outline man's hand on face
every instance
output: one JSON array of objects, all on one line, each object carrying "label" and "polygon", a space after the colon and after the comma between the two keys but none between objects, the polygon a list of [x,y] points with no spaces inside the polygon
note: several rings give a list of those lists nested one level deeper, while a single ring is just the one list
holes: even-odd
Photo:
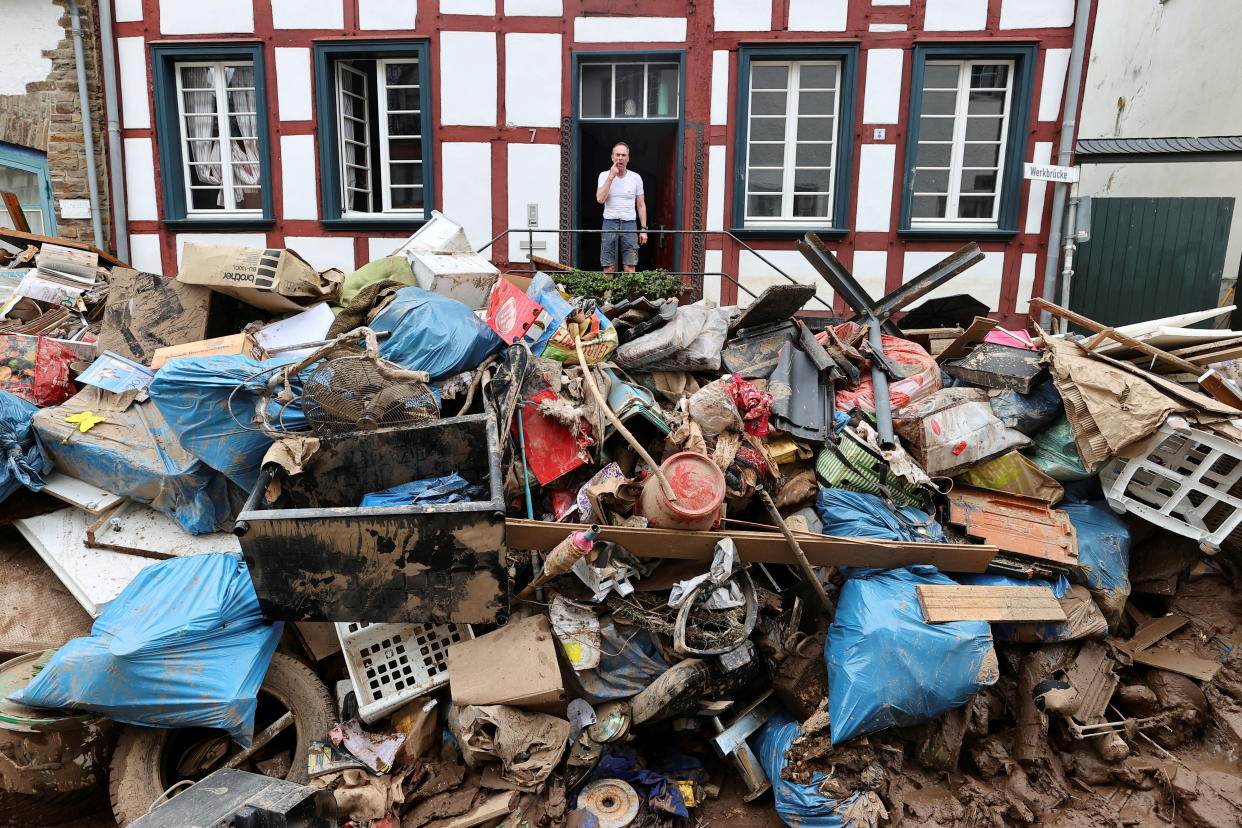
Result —
[{"label": "man's hand on face", "polygon": [[625,170],[624,165],[620,162],[614,162],[614,163],[610,170],[610,175],[614,177],[624,174]]}]

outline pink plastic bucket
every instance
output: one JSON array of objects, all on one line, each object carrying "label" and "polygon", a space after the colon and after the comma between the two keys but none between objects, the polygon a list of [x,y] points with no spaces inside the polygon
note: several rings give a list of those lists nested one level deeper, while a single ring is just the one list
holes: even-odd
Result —
[{"label": "pink plastic bucket", "polygon": [[677,497],[676,501],[668,501],[658,478],[653,475],[646,481],[639,503],[641,514],[647,518],[649,526],[670,529],[701,530],[710,528],[717,517],[726,492],[724,475],[708,457],[694,452],[680,452],[668,458],[661,467]]}]

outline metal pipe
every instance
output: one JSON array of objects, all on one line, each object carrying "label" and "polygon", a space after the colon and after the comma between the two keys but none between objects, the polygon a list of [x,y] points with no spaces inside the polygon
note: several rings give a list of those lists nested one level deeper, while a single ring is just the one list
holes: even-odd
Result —
[{"label": "metal pipe", "polygon": [[1065,220],[1065,233],[1062,243],[1063,265],[1061,271],[1061,286],[1059,300],[1061,305],[1068,307],[1070,295],[1072,278],[1075,270],[1075,258],[1077,243],[1077,211],[1080,199],[1078,193],[1078,183],[1074,183],[1071,188]]},{"label": "metal pipe", "polygon": [[[878,435],[881,448],[890,450],[896,446],[893,427],[890,395],[887,376],[879,365],[879,360],[872,358],[872,367],[873,395]],[[873,317],[869,322],[869,344],[873,354],[883,354],[881,323],[879,319]]]},{"label": "metal pipe", "polygon": [[[1073,36],[1067,76],[1067,81],[1057,159],[1057,165],[1069,166],[1072,159],[1072,147],[1075,134],[1089,19],[1092,4],[1091,0],[1077,0],[1075,14]],[[1051,221],[1048,231],[1047,258],[1041,295],[1046,298],[1056,295],[1059,252],[1065,218],[1065,206],[1067,187],[1066,183],[1055,183],[1054,188]],[[1040,315],[1040,325],[1048,329],[1052,318],[1045,312]]]},{"label": "metal pipe", "polygon": [[98,3],[103,87],[104,91],[107,126],[107,160],[111,197],[110,202],[113,222],[114,246],[117,258],[125,262],[130,262],[130,253],[128,243],[128,220],[124,180],[122,146],[113,33],[112,4],[105,0]]},{"label": "metal pipe", "polygon": [[67,0],[71,21],[83,135],[91,212],[92,229],[95,247],[102,249],[104,245],[100,212],[100,201],[95,158],[95,146],[89,105],[87,80],[81,28],[80,13],[76,0]]}]

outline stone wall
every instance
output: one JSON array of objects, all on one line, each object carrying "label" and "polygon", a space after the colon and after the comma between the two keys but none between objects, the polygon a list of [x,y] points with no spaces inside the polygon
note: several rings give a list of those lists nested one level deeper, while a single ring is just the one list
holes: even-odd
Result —
[{"label": "stone wall", "polygon": [[[60,216],[60,199],[89,199],[89,190],[70,14],[66,0],[12,0],[16,6],[30,7],[45,4],[60,9],[59,25],[63,35],[54,48],[40,50],[42,57],[50,62],[50,70],[43,79],[26,83],[24,94],[0,95],[0,141],[47,152],[56,216],[57,236],[93,243],[91,219],[65,219]],[[100,211],[104,234],[103,249],[114,249],[110,222],[110,198],[105,157],[106,133],[96,3],[91,0],[79,0],[87,81],[100,193]]]}]

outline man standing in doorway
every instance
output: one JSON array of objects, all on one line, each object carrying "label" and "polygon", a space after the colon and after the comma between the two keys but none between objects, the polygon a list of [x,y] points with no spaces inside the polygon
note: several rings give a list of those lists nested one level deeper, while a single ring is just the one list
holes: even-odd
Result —
[{"label": "man standing in doorway", "polygon": [[642,177],[628,168],[630,149],[626,142],[617,142],[612,148],[612,167],[598,175],[597,202],[604,205],[601,241],[601,266],[604,271],[616,271],[619,262],[625,272],[634,272],[638,261],[638,246],[647,243],[647,215]]}]

